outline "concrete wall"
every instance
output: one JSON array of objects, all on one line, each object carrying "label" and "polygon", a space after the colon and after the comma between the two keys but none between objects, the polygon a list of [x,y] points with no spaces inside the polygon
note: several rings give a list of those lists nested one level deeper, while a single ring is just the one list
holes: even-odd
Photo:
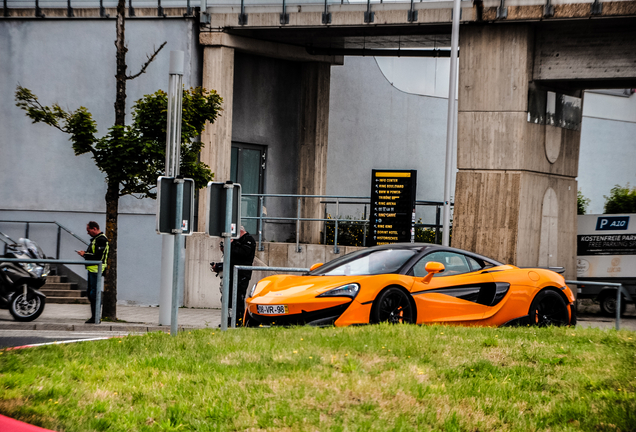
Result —
[{"label": "concrete wall", "polygon": [[589,214],[603,214],[605,200],[603,196],[609,196],[611,188],[617,184],[624,186],[629,182],[632,187],[636,186],[636,168],[634,164],[636,160],[636,94],[626,97],[615,96],[586,92],[584,101],[580,151],[578,186],[585,197],[591,200],[587,212]]},{"label": "concrete wall", "polygon": [[[267,156],[264,185],[265,194],[296,194],[298,177],[298,153],[300,120],[299,116],[301,101],[301,63],[241,53],[237,51],[235,55],[232,142],[267,146]],[[296,216],[296,204],[294,199],[272,197],[263,201],[269,215],[280,217]],[[295,223],[273,221],[264,224],[264,238],[269,241],[285,241],[295,233]]]},{"label": "concrete wall", "polygon": [[[105,176],[97,169],[89,155],[75,157],[67,135],[49,126],[41,124],[34,125],[13,102],[17,84],[31,89],[43,104],[59,103],[62,107],[73,110],[81,106],[87,107],[97,122],[100,136],[114,123],[115,70],[115,23],[114,19],[86,20],[0,20],[0,132],[0,169],[4,186],[0,190],[0,220],[56,220],[89,241],[85,228],[87,220],[95,220],[105,228]],[[141,20],[127,19],[126,34],[128,45],[128,74],[137,73],[154,49],[164,42],[169,42],[143,76],[128,82],[127,94],[128,116],[130,120],[130,106],[141,97],[168,85],[169,51],[185,50],[186,63],[184,81],[186,87],[199,85],[201,73],[199,50],[192,20],[146,19]],[[155,201],[123,197],[120,202],[119,233],[118,300],[123,303],[157,304],[159,300],[159,279],[161,240],[155,233]],[[32,231],[36,241],[41,242],[47,255],[55,255],[55,230],[41,228],[39,232]],[[61,258],[77,258],[74,249],[84,248],[81,243],[64,233]],[[15,230],[16,234],[22,230],[0,222],[0,230]],[[84,276],[84,269],[77,270]]]},{"label": "concrete wall", "polygon": [[[330,102],[327,195],[371,196],[371,169],[418,169],[417,197],[421,200],[443,201],[447,104],[447,99],[410,94],[397,89],[389,83],[379,68],[374,58],[346,57],[344,66],[332,66]],[[350,206],[340,206],[340,216],[361,215],[361,210]],[[434,211],[418,209],[418,216],[434,223]],[[335,206],[331,206],[329,212],[335,216]]]}]

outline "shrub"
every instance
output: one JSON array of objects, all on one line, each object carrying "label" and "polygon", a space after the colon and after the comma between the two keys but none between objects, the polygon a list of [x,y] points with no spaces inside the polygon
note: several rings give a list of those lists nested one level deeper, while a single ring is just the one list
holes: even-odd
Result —
[{"label": "shrub", "polygon": [[580,190],[577,193],[577,213],[578,215],[582,215],[586,214],[587,210],[587,208],[591,200],[587,198],[586,199]]},{"label": "shrub", "polygon": [[607,214],[632,213],[636,213],[636,187],[631,189],[629,183],[624,187],[616,185],[610,190],[610,196],[604,196],[605,200],[605,208],[604,213]]}]

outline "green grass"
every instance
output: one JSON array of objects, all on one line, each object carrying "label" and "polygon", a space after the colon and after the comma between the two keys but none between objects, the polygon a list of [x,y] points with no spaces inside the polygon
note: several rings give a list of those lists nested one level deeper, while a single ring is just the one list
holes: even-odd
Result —
[{"label": "green grass", "polygon": [[564,328],[475,328],[436,326],[378,325],[348,328],[284,328],[240,329],[224,332],[208,329],[181,333],[177,338],[161,333],[73,344],[0,352],[0,414],[59,431],[344,431],[526,431],[545,430],[636,431],[636,332]]}]

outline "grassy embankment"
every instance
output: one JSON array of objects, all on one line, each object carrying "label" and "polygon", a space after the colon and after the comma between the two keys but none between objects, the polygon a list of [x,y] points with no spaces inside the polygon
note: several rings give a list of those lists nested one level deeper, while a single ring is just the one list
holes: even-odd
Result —
[{"label": "grassy embankment", "polygon": [[438,326],[380,325],[351,328],[306,328],[240,329],[223,333],[210,329],[186,332],[175,338],[159,333],[99,341],[0,352],[0,413],[58,431],[231,430],[340,431],[407,431],[414,430],[473,431],[587,430],[600,431],[636,431],[636,332],[564,328],[471,328]]}]

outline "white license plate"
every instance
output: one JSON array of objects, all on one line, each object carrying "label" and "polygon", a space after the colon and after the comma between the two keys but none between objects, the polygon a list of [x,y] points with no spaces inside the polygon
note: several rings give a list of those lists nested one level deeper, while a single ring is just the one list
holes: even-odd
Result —
[{"label": "white license plate", "polygon": [[288,313],[288,305],[257,305],[257,313],[265,315],[269,315],[286,314]]}]

